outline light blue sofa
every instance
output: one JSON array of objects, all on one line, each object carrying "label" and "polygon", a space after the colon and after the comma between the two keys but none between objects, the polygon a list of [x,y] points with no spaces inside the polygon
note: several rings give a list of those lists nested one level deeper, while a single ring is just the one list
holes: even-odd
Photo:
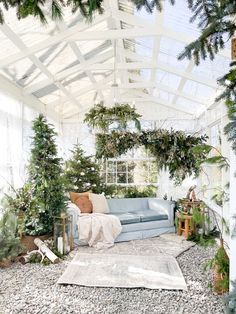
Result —
[{"label": "light blue sofa", "polygon": [[109,214],[115,215],[119,218],[122,225],[122,231],[120,235],[116,238],[116,242],[127,241],[135,239],[140,239],[152,237],[157,236],[164,233],[170,233],[175,231],[174,222],[174,208],[175,204],[174,202],[156,198],[129,198],[125,199],[108,199],[109,210]]},{"label": "light blue sofa", "polygon": [[[128,241],[136,239],[140,239],[152,237],[165,233],[170,233],[175,231],[174,222],[174,208],[175,204],[174,202],[156,198],[129,198],[125,199],[107,199],[109,210],[109,215],[114,215],[119,218],[122,226],[122,233],[116,238],[116,242]],[[78,217],[78,211],[75,205],[68,207],[68,213],[73,217],[73,227],[74,243],[79,244],[77,223]]]}]

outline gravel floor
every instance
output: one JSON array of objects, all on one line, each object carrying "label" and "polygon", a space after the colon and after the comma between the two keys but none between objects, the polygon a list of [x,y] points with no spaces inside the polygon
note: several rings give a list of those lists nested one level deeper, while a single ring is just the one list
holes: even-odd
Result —
[{"label": "gravel floor", "polygon": [[144,289],[97,288],[74,286],[60,286],[55,284],[57,280],[66,268],[68,261],[57,265],[43,266],[36,264],[26,264],[28,265],[15,264],[7,269],[0,269],[0,314],[10,313],[33,314],[37,313],[48,314],[76,313],[107,314],[111,313],[128,314],[150,313],[180,314],[184,313],[193,314],[215,314],[224,313],[222,299],[220,296],[214,295],[208,287],[211,278],[211,274],[203,271],[203,265],[205,261],[213,256],[215,248],[202,248],[198,246],[194,246],[177,258],[188,286],[188,291],[164,291]]}]

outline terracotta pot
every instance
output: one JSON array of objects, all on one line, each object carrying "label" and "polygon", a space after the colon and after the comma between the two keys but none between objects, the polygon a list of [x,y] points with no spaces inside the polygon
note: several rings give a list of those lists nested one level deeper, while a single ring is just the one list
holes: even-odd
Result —
[{"label": "terracotta pot", "polygon": [[23,252],[24,253],[30,252],[31,251],[36,250],[39,248],[34,244],[34,240],[37,238],[38,238],[43,241],[44,241],[50,238],[52,236],[50,235],[34,236],[27,235],[23,235],[20,240],[22,245],[25,249]]}]

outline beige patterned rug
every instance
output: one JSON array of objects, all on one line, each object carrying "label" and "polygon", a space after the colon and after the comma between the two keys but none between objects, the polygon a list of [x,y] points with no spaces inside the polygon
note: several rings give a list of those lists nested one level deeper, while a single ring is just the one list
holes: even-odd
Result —
[{"label": "beige patterned rug", "polygon": [[94,254],[78,253],[74,258],[64,273],[58,281],[59,284],[72,284],[85,286],[106,287],[117,287],[130,288],[141,287],[153,289],[188,290],[183,275],[175,258],[171,256],[151,256],[129,255],[107,254]]},{"label": "beige patterned rug", "polygon": [[176,257],[194,245],[194,243],[187,241],[182,237],[172,234],[166,234],[154,238],[118,243],[111,248],[103,250],[96,250],[90,247],[80,247],[71,254],[74,258],[58,281],[59,284],[73,284],[86,286],[109,287],[122,287],[126,288],[143,287],[153,289],[162,289],[185,290],[187,289],[185,281],[175,257]]}]

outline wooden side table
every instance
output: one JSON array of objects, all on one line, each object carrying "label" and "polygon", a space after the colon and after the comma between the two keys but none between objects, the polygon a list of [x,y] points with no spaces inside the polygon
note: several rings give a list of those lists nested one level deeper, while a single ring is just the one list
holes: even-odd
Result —
[{"label": "wooden side table", "polygon": [[194,224],[192,215],[180,213],[177,213],[178,225],[178,227],[177,234],[180,235],[184,234],[185,238],[192,234],[195,234],[195,222]]}]

